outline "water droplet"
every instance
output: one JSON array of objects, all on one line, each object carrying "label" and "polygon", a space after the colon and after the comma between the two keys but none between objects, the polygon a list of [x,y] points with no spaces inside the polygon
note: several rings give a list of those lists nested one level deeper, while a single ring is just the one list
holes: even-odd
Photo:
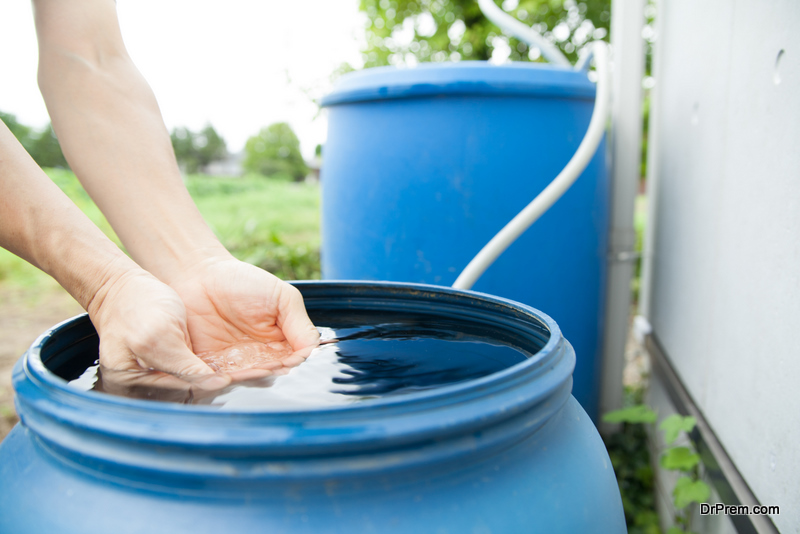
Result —
[{"label": "water droplet", "polygon": [[774,85],[779,85],[782,80],[780,73],[780,64],[782,59],[785,54],[785,50],[781,49],[778,53],[776,58],[773,79]]}]

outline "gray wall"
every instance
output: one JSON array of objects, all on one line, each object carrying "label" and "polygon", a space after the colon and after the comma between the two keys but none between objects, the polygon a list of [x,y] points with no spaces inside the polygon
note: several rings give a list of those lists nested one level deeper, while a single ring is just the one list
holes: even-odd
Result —
[{"label": "gray wall", "polygon": [[[660,515],[662,531],[666,532],[668,528],[674,524],[674,509],[672,492],[679,477],[678,472],[659,469],[656,474],[655,481],[655,487],[656,509]],[[736,528],[730,517],[723,515],[700,515],[698,507],[694,507],[691,519],[691,531],[704,534],[737,534]],[[654,375],[649,385],[647,402],[657,410],[659,415],[656,426],[660,424],[663,420],[677,411],[658,376]],[[664,438],[663,432],[654,432],[651,436],[653,450],[662,451],[671,445],[688,446],[690,440],[683,435],[675,443],[667,444]],[[712,493],[708,503],[724,503],[716,493],[710,476],[706,472],[701,472],[701,477],[711,489]]]},{"label": "gray wall", "polygon": [[643,310],[682,380],[761,504],[781,506],[781,514],[772,519],[781,532],[800,533],[800,30],[800,0],[667,0],[659,2],[654,103],[650,192],[654,198],[651,214],[653,228],[646,245]]}]

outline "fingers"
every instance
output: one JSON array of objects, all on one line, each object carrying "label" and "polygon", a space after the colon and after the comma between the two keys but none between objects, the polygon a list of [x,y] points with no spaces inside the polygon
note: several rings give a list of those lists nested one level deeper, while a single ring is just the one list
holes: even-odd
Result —
[{"label": "fingers", "polygon": [[251,368],[266,370],[270,371],[278,369],[284,366],[284,362],[279,360],[272,361],[267,361],[255,363]]},{"label": "fingers", "polygon": [[181,346],[177,345],[170,347],[164,347],[162,350],[156,351],[144,357],[137,355],[138,360],[145,362],[157,361],[159,370],[175,375],[182,376],[195,376],[210,375],[215,373],[208,365],[195,355],[184,345]]},{"label": "fingers", "polygon": [[[157,309],[150,309],[146,317],[139,315],[136,320],[130,322],[122,320],[107,321],[100,331],[100,363],[109,372],[118,371],[124,374],[111,375],[112,382],[130,383],[150,387],[180,389],[188,382],[202,389],[214,390],[226,387],[230,382],[230,377],[217,374],[190,350],[185,326],[172,315],[159,313]],[[145,375],[136,375],[136,371],[149,373]],[[136,323],[137,328],[132,328],[130,323]],[[163,373],[152,373],[153,369]]]},{"label": "fingers", "polygon": [[185,306],[193,350],[211,369],[229,374],[236,381],[248,379],[257,372],[237,373],[243,370],[260,369],[262,375],[267,371],[275,372],[300,364],[306,357],[295,357],[297,351],[318,346],[319,334],[307,314],[301,294],[296,288],[261,269],[237,260],[227,260],[204,264],[196,269],[175,288]]},{"label": "fingers", "polygon": [[171,375],[148,370],[117,370],[108,368],[101,365],[98,370],[97,380],[92,388],[96,391],[127,397],[184,403],[191,400],[191,384]]},{"label": "fingers", "polygon": [[248,369],[245,369],[234,371],[228,373],[231,378],[234,382],[241,382],[253,380],[257,380],[268,377],[273,375],[273,370],[262,369],[258,368],[252,368]]},{"label": "fingers", "polygon": [[134,343],[126,343],[117,338],[101,337],[100,350],[100,361],[111,384],[124,388],[131,386],[161,389],[189,389],[192,385],[205,390],[216,390],[229,386],[232,377],[217,373],[191,352],[179,337],[162,337],[154,343],[148,343],[139,337]]},{"label": "fingers", "polygon": [[303,362],[309,355],[314,347],[310,346],[294,352],[287,341],[263,343],[249,338],[245,338],[219,350],[199,353],[198,357],[216,371],[224,372],[235,381],[253,380],[269,376],[276,372],[296,366]]},{"label": "fingers", "polygon": [[[184,379],[158,371],[141,369],[123,370],[110,369],[101,365],[97,373],[97,380],[94,385],[93,390],[120,396],[158,401],[184,403],[192,403],[201,398],[217,395],[224,387],[207,388],[207,375],[198,383],[197,378],[189,377]],[[225,380],[226,386],[231,380]]]},{"label": "fingers", "polygon": [[319,333],[307,314],[302,296],[298,289],[287,283],[282,283],[281,290],[279,297],[277,322],[290,346],[296,351],[315,346],[319,343]]},{"label": "fingers", "polygon": [[224,387],[231,380],[226,377],[215,375],[212,369],[192,352],[189,337],[185,307],[176,292],[141,269],[135,269],[111,280],[105,288],[103,297],[97,301],[97,306],[90,306],[90,316],[100,336],[100,362],[104,367],[115,370],[156,369],[172,375],[199,378],[192,381],[201,387],[212,388]]},{"label": "fingers", "polygon": [[144,321],[140,329],[132,335],[128,334],[126,341],[127,347],[135,358],[144,367],[154,368],[173,375],[186,376],[213,375],[214,371],[192,352],[188,344],[188,334],[184,323],[176,321],[167,322],[165,317],[161,317],[154,321]]},{"label": "fingers", "polygon": [[228,386],[232,378],[223,374],[218,374],[199,358],[190,351],[185,345],[181,346],[174,345],[164,352],[155,354],[155,358],[158,363],[158,369],[164,372],[176,376],[185,381],[202,389],[211,390],[221,389]]},{"label": "fingers", "polygon": [[306,360],[310,355],[312,351],[316,346],[316,345],[312,346],[308,346],[295,352],[289,357],[282,360],[283,368],[290,368],[298,365]]}]

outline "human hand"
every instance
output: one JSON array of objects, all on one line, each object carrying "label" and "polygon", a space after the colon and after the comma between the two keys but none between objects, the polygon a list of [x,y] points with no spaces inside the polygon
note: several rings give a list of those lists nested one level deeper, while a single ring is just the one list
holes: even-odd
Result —
[{"label": "human hand", "polygon": [[[132,380],[149,387],[171,389],[184,389],[193,385],[205,390],[218,390],[228,385],[232,378],[218,374],[192,352],[185,307],[176,292],[142,269],[124,269],[108,279],[87,306],[87,310],[100,338],[99,354],[100,366],[121,381]],[[164,372],[154,374],[151,369]]]},{"label": "human hand", "polygon": [[306,359],[319,340],[319,334],[307,315],[302,297],[297,289],[264,270],[238,260],[226,253],[203,260],[180,272],[179,278],[171,280],[170,284],[180,297],[186,307],[189,336],[195,353],[215,370],[224,372],[236,380],[256,379],[273,374],[283,374]]}]

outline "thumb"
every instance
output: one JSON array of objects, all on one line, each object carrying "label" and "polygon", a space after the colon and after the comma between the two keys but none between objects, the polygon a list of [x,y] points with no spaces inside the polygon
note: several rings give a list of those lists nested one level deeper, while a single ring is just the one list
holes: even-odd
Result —
[{"label": "thumb", "polygon": [[298,289],[288,283],[284,283],[279,298],[277,324],[294,351],[317,345],[319,341],[319,333],[308,316],[302,296]]}]

